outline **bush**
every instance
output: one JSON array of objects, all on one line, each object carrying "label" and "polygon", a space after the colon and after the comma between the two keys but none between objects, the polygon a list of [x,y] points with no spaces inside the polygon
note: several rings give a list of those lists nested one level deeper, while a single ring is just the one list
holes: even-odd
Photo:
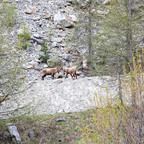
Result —
[{"label": "bush", "polygon": [[47,63],[47,60],[50,58],[49,53],[50,53],[47,47],[47,45],[45,41],[44,41],[42,45],[42,49],[41,50],[44,54],[45,55],[41,55],[40,54],[39,59],[42,61],[40,62]]},{"label": "bush", "polygon": [[91,117],[87,119],[87,123],[85,125],[83,122],[83,127],[81,128],[82,134],[83,132],[82,137],[81,143],[91,143],[95,144],[106,143],[111,143],[115,144],[120,143],[124,144],[128,143],[133,144],[137,143],[140,144],[144,143],[144,70],[142,64],[141,66],[142,62],[143,56],[137,54],[137,57],[133,57],[133,67],[128,74],[127,74],[124,69],[124,78],[122,79],[123,89],[123,100],[124,104],[122,105],[120,100],[116,97],[115,105],[113,99],[107,96],[107,98],[106,103],[103,98],[98,99],[97,95],[96,97],[96,101],[98,105],[99,108],[94,108],[96,109],[91,110]]},{"label": "bush", "polygon": [[46,55],[41,55],[40,54],[39,59],[42,61],[40,62],[47,63],[48,58],[49,60],[49,55],[48,54]]},{"label": "bush", "polygon": [[26,26],[22,26],[22,33],[21,31],[18,35],[18,39],[20,40],[20,46],[24,49],[25,49],[31,45],[30,42],[31,38],[30,33],[27,28]]}]

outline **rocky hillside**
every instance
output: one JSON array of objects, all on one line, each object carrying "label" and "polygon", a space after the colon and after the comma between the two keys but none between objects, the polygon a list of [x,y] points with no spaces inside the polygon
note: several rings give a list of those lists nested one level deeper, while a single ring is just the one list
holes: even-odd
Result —
[{"label": "rocky hillside", "polygon": [[[90,107],[95,105],[93,99],[95,91],[99,95],[106,97],[105,86],[109,85],[109,88],[113,96],[116,94],[116,88],[111,86],[107,82],[102,80],[98,77],[85,77],[81,71],[80,74],[76,80],[72,80],[70,76],[68,79],[63,78],[52,80],[50,76],[47,76],[43,82],[41,79],[41,70],[46,67],[49,67],[51,62],[55,59],[60,60],[64,66],[70,66],[77,65],[77,59],[81,58],[81,52],[74,51],[73,46],[69,46],[66,41],[71,34],[74,29],[73,28],[78,21],[78,11],[73,4],[72,0],[44,0],[40,1],[34,0],[15,0],[15,3],[18,9],[18,21],[15,31],[19,34],[23,32],[21,25],[25,25],[30,32],[31,38],[31,45],[27,47],[27,49],[23,51],[23,55],[26,59],[26,63],[24,66],[27,71],[27,90],[23,93],[17,96],[13,99],[8,100],[2,103],[0,109],[0,113],[3,113],[0,118],[6,118],[9,116],[13,116],[13,114],[9,113],[10,111],[14,112],[19,107],[21,108],[18,113],[24,113],[23,107],[26,113],[30,111],[31,114],[47,114],[59,112],[68,112],[85,110]],[[42,50],[42,45],[44,41],[47,43],[47,46],[50,53],[50,58],[46,65],[39,60],[39,56],[43,54]],[[108,80],[111,79],[108,77],[104,77]],[[82,5],[85,5],[85,1]]]},{"label": "rocky hillside", "polygon": [[[67,67],[77,65],[78,67],[79,63],[80,62],[76,62],[81,58],[81,52],[78,52],[74,51],[73,46],[68,44],[66,41],[67,41],[68,37],[72,36],[73,27],[75,26],[78,21],[78,12],[74,5],[71,1],[60,0],[50,1],[51,0],[35,1],[29,0],[25,1],[17,0],[16,3],[18,8],[19,22],[20,24],[18,29],[17,32],[19,34],[23,32],[23,30],[21,27],[22,24],[26,25],[27,29],[30,31],[31,39],[31,46],[28,46],[27,49],[23,53],[26,60],[27,61],[24,67],[28,70],[27,76],[29,81],[32,81],[38,78],[39,72],[41,70],[46,67],[51,67],[51,63],[58,61]],[[43,46],[42,47],[43,42],[46,42],[46,45],[48,49],[50,57],[47,61],[47,64],[43,63],[39,59],[40,55],[44,55],[45,54],[41,51]]]}]

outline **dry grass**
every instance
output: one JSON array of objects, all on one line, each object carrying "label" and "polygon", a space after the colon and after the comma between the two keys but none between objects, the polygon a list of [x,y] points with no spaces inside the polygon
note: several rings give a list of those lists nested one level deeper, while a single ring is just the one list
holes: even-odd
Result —
[{"label": "dry grass", "polygon": [[[63,144],[78,143],[78,140],[79,142],[81,136],[81,132],[79,128],[80,127],[82,126],[81,120],[82,116],[84,120],[89,116],[89,112],[87,110],[86,112],[72,113],[64,114],[66,113],[61,114],[49,115],[32,116],[26,117],[14,118],[10,120],[5,121],[3,120],[0,121],[0,128],[1,126],[0,135],[0,143],[2,144],[6,142],[7,141],[5,137],[4,139],[4,134],[7,130],[6,123],[10,122],[14,124],[17,128],[23,143],[26,144],[54,144],[61,143]],[[28,134],[30,130],[33,130],[35,134],[35,136],[34,138],[30,138],[28,135]],[[57,123],[56,118],[60,118],[58,117],[66,117],[67,120],[65,121],[58,122]]]}]

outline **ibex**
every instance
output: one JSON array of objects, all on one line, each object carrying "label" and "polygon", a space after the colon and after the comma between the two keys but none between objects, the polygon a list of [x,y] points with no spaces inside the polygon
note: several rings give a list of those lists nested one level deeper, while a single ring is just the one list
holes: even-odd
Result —
[{"label": "ibex", "polygon": [[62,68],[56,68],[58,67],[54,68],[46,68],[42,70],[42,80],[44,80],[44,77],[47,75],[51,75],[52,77],[52,79],[54,79],[54,75],[58,72],[59,73],[61,69]]},{"label": "ibex", "polygon": [[75,76],[77,80],[76,67],[71,67],[73,68],[63,68],[64,75],[66,73],[65,79],[66,77],[67,79],[68,75],[69,73],[74,80],[74,78]]}]

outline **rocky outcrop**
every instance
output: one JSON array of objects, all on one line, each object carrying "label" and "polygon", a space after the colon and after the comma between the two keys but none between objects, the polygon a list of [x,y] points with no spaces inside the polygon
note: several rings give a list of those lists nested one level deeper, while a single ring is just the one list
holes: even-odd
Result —
[{"label": "rocky outcrop", "polygon": [[[14,115],[9,113],[11,111],[18,110],[13,114],[16,115],[19,114],[27,113],[32,115],[35,114],[49,114],[61,112],[75,112],[87,110],[88,108],[92,108],[95,106],[99,107],[100,105],[97,104],[97,100],[98,99],[94,100],[94,96],[98,96],[97,98],[101,96],[101,97],[105,99],[107,95],[106,88],[104,87],[108,86],[109,92],[110,90],[109,96],[113,97],[117,94],[116,87],[113,87],[117,84],[113,85],[114,84],[107,82],[112,78],[108,77],[103,77],[102,79],[98,77],[85,77],[79,76],[78,79],[74,80],[69,76],[68,80],[64,78],[51,80],[51,76],[47,76],[45,80],[43,81],[39,80],[39,78],[31,83],[29,89],[26,90],[23,94],[19,95],[17,95],[14,99],[8,100],[1,105],[0,110],[0,114],[1,112],[0,118],[7,118]],[[17,109],[19,107],[24,108],[17,110]]]}]

